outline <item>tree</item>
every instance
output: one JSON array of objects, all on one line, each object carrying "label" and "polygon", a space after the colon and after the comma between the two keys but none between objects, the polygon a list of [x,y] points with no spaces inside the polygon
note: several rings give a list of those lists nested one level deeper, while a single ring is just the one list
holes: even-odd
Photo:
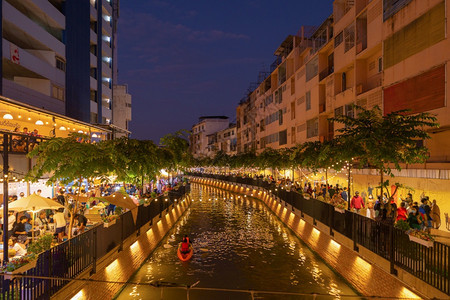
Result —
[{"label": "tree", "polygon": [[189,146],[188,137],[190,132],[186,130],[179,130],[172,134],[168,134],[164,136],[160,139],[160,145],[167,149],[172,153],[175,164],[177,168],[185,168],[190,166],[192,162],[192,155],[189,150]]},{"label": "tree", "polygon": [[86,180],[91,181],[93,178],[105,176],[111,171],[111,165],[110,156],[97,144],[90,143],[89,136],[72,132],[67,138],[54,138],[42,142],[29,153],[27,157],[36,158],[36,163],[28,173],[25,179],[35,182],[46,174],[50,174],[46,185],[50,185],[58,181],[66,185],[73,182],[78,184],[78,195],[73,206],[70,211],[71,215],[69,226],[69,238],[71,238],[74,216],[77,212],[79,199],[83,181]]},{"label": "tree", "polygon": [[431,138],[424,127],[439,127],[435,117],[428,113],[408,114],[407,110],[398,111],[383,115],[381,109],[377,106],[369,110],[356,106],[358,113],[356,117],[344,115],[337,116],[330,120],[346,125],[337,131],[341,133],[338,137],[346,151],[353,152],[353,156],[358,160],[360,164],[370,166],[378,169],[381,178],[380,185],[382,189],[382,195],[384,183],[383,176],[385,174],[393,176],[391,166],[392,163],[395,169],[401,171],[401,163],[421,163],[425,162],[428,156],[428,150],[425,145],[421,145],[417,142]]}]

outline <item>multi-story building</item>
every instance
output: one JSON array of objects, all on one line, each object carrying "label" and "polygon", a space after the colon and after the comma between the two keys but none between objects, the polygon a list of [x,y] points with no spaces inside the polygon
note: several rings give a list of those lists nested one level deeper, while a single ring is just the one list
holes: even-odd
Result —
[{"label": "multi-story building", "polygon": [[229,118],[225,116],[203,116],[199,118],[199,122],[192,126],[190,138],[190,142],[191,152],[195,158],[202,157],[210,157],[214,156],[215,152],[215,146],[217,138],[215,135],[218,131],[225,129],[229,127]]},{"label": "multi-story building", "polygon": [[93,0],[87,1],[65,0],[67,52],[66,93],[66,115],[87,122],[102,124],[110,124],[112,119],[113,80],[114,68],[113,47],[116,34],[116,23],[114,10],[118,10],[118,0]]},{"label": "multi-story building", "polygon": [[113,88],[114,93],[113,104],[113,126],[112,128],[114,137],[129,136],[130,133],[129,128],[129,124],[132,118],[131,109],[131,102],[132,98],[128,91],[128,85],[114,85]]},{"label": "multi-story building", "polygon": [[0,2],[0,10],[2,14],[1,30],[2,34],[1,45],[2,57],[0,69],[1,73],[0,94],[18,101],[61,114],[65,114],[65,103],[66,97],[65,93],[66,83],[65,77],[66,67],[66,50],[64,36],[66,29],[66,21],[62,1],[32,1],[8,0]]},{"label": "multi-story building", "polygon": [[237,154],[237,139],[236,124],[231,123],[228,128],[221,130],[217,132],[216,145],[216,147],[215,147],[217,151],[222,151],[227,154],[229,155],[233,155]]},{"label": "multi-story building", "polygon": [[110,124],[112,117],[111,107],[113,96],[112,88],[115,69],[113,56],[118,12],[118,0],[63,0],[35,1],[7,0],[0,3],[2,14],[2,38],[1,43],[2,57],[0,95],[43,109],[66,115],[84,122],[99,124]]},{"label": "multi-story building", "polygon": [[[431,152],[426,164],[406,167],[402,172],[396,172],[396,180],[408,186],[415,187],[417,195],[424,194],[436,199],[449,213],[450,203],[445,199],[450,196],[444,187],[448,186],[450,175],[450,153],[449,149],[450,125],[450,111],[447,104],[450,88],[446,75],[450,70],[450,42],[447,35],[450,26],[447,20],[450,9],[450,2],[442,0],[334,0],[333,5],[333,14],[313,30],[303,27],[297,35],[287,37],[276,51],[277,62],[272,71],[237,107],[237,152],[253,150],[259,153],[266,147],[278,148],[289,147],[309,141],[332,139],[340,125],[334,124],[327,119],[342,114],[355,115],[352,103],[369,109],[378,104],[384,114],[403,109],[410,109],[412,113],[429,112],[437,116],[440,128],[430,132],[432,138],[424,142]],[[359,190],[358,183],[377,185],[378,179],[375,172],[368,170],[354,170],[354,184]],[[342,184],[347,180],[337,174],[335,179]],[[401,197],[406,190],[397,194]]]}]

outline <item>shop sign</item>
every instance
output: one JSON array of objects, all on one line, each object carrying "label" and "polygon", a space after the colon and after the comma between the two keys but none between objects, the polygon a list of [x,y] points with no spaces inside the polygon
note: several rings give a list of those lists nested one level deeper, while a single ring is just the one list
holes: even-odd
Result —
[{"label": "shop sign", "polygon": [[21,127],[19,123],[10,121],[8,120],[0,120],[0,128],[8,127],[8,129],[10,128],[14,129],[17,128],[21,129],[19,128]]},{"label": "shop sign", "polygon": [[21,65],[20,64],[19,48],[16,45],[12,44],[10,44],[10,58],[11,62]]}]

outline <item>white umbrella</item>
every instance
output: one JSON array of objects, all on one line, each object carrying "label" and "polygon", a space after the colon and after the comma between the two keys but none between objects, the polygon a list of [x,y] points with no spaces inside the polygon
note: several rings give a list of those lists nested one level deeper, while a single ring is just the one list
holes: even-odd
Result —
[{"label": "white umbrella", "polygon": [[63,208],[64,206],[59,203],[55,201],[38,195],[34,193],[31,196],[24,197],[9,204],[8,207],[9,210],[22,211],[26,210],[37,211],[44,209],[54,209]]},{"label": "white umbrella", "polygon": [[[54,209],[63,208],[64,206],[57,202],[52,200],[33,193],[31,196],[24,197],[9,204],[8,207],[9,210],[21,211],[25,211],[25,210],[33,212],[33,217],[32,226],[34,227],[34,213],[43,209]],[[32,234],[34,238],[34,231],[32,228]]]}]

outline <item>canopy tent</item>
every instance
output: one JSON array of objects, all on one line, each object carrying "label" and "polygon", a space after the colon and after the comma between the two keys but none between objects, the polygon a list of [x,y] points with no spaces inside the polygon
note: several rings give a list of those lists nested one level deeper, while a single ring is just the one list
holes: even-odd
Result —
[{"label": "canopy tent", "polygon": [[64,208],[64,206],[59,203],[55,201],[41,196],[34,193],[31,196],[24,197],[9,204],[8,207],[9,210],[20,211],[28,210],[35,212],[44,209],[53,209]]},{"label": "canopy tent", "polygon": [[108,196],[102,198],[106,201],[114,205],[125,208],[131,210],[134,222],[136,223],[138,210],[137,207],[138,207],[136,203],[126,194],[124,194],[118,191],[116,191],[116,192]]}]

